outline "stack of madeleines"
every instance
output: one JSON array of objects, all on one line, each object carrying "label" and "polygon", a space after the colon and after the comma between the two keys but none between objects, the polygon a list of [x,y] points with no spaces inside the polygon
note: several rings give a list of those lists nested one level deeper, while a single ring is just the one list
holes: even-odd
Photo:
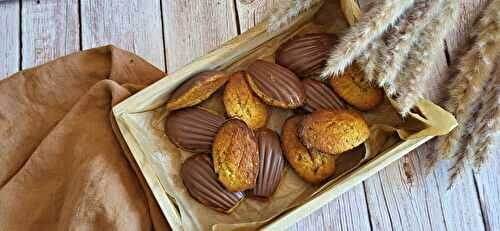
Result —
[{"label": "stack of madeleines", "polygon": [[[337,156],[362,144],[369,136],[368,125],[358,110],[365,111],[376,107],[383,99],[383,91],[363,82],[363,71],[360,66],[353,65],[340,76],[331,78],[329,85],[314,79],[323,67],[329,51],[335,44],[337,39],[333,34],[309,34],[291,39],[280,46],[275,55],[276,63],[260,60],[254,61],[246,70],[230,74],[219,71],[207,71],[197,74],[182,84],[171,94],[166,106],[169,112],[165,124],[165,132],[171,142],[181,149],[196,153],[182,164],[180,175],[190,195],[201,203],[218,211],[230,213],[246,195],[261,199],[269,199],[278,187],[287,162],[302,179],[312,184],[318,184],[325,181],[335,173],[335,160]],[[287,119],[282,128],[281,136],[266,126],[270,113],[270,107],[296,110],[295,115]],[[221,115],[204,108],[197,106],[208,98],[223,86],[223,102],[226,115]]]}]

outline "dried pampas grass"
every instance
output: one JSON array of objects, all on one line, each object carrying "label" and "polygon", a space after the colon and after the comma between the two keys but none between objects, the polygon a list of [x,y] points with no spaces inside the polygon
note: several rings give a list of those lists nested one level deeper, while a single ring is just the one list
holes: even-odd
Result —
[{"label": "dried pampas grass", "polygon": [[[488,110],[485,105],[490,104],[498,103],[498,101],[490,100],[483,102],[480,110],[478,114],[478,118],[484,117],[486,119],[476,120],[474,115],[481,100],[481,96],[489,79],[492,79],[492,72],[495,66],[495,60],[500,52],[500,0],[493,0],[487,7],[478,23],[474,32],[475,40],[470,50],[462,57],[458,66],[459,71],[452,81],[449,87],[449,99],[445,108],[454,114],[458,122],[458,126],[447,136],[440,137],[436,145],[437,157],[433,156],[429,156],[429,167],[432,168],[436,165],[437,161],[443,159],[453,159],[455,164],[449,169],[451,186],[453,186],[460,173],[463,172],[469,159],[477,159],[476,164],[479,168],[482,159],[488,151],[482,152],[478,149],[469,150],[473,147],[470,145],[468,150],[465,143],[467,137],[470,137],[469,141],[473,142],[477,145],[483,142],[478,140],[485,137],[484,147],[490,147],[493,139],[487,138],[495,136],[491,129],[481,129],[482,125],[486,123],[498,123],[494,120],[487,120],[490,115],[482,110]],[[497,90],[493,90],[494,97],[498,98],[498,94]],[[489,97],[482,97],[484,101]],[[473,128],[468,130],[468,125]]]},{"label": "dried pampas grass", "polygon": [[346,35],[344,35],[339,44],[332,50],[326,66],[322,72],[320,77],[323,81],[333,76],[342,73],[346,67],[350,65],[367,47],[370,43],[381,36],[386,31],[388,27],[392,25],[405,10],[413,4],[414,0],[384,0],[383,3],[377,5],[371,8],[366,14],[362,15],[358,23],[353,26]]},{"label": "dried pampas grass", "polygon": [[410,51],[408,55],[404,70],[401,74],[399,86],[403,85],[406,87],[400,89],[399,96],[397,100],[401,106],[401,114],[405,117],[417,101],[423,97],[424,87],[427,79],[431,70],[430,66],[432,65],[434,56],[435,58],[437,53],[443,50],[440,48],[443,43],[443,39],[452,25],[458,18],[459,2],[455,0],[444,0],[441,13],[434,18],[432,20],[422,31],[419,38]]},{"label": "dried pampas grass", "polygon": [[419,37],[418,36],[424,27],[428,25],[440,8],[442,0],[426,0],[417,2],[411,11],[407,12],[391,30],[387,33],[386,46],[381,47],[380,56],[376,65],[378,75],[376,79],[379,86],[385,88],[387,95],[394,95],[400,87],[396,85],[395,79],[401,71],[410,51],[411,47],[415,44]]},{"label": "dried pampas grass", "polygon": [[269,19],[268,31],[271,32],[277,31],[279,29],[283,26],[287,24],[294,18],[304,11],[310,8],[321,0],[280,0],[277,5],[275,9],[271,15]]}]

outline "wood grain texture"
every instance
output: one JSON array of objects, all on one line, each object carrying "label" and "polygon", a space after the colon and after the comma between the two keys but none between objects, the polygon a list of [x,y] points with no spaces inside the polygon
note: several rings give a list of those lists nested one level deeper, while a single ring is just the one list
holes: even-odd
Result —
[{"label": "wood grain texture", "polygon": [[80,37],[78,14],[78,0],[60,1],[38,1],[24,0],[22,3],[22,50],[23,59],[22,64],[23,69],[42,64],[56,58],[80,50],[79,41]]},{"label": "wood grain texture", "polygon": [[[453,192],[446,192],[447,178],[446,167],[442,168],[430,175],[425,176],[425,154],[432,150],[432,141],[409,154],[398,162],[393,164],[382,171],[377,176],[370,179],[365,182],[367,196],[369,203],[369,209],[374,230],[483,230],[481,213],[470,173],[467,177],[466,182]],[[468,209],[456,209],[460,207]]]},{"label": "wood grain texture", "polygon": [[10,75],[18,71],[20,64],[20,30],[20,6],[19,2],[15,1],[10,1],[8,2],[0,2],[0,72],[0,80],[6,78]]},{"label": "wood grain texture", "polygon": [[237,35],[237,28],[234,0],[211,0],[209,1],[164,1],[162,5],[165,43],[168,71],[172,72],[189,63],[194,59],[203,55],[212,50]]},{"label": "wood grain texture", "polygon": [[276,6],[279,0],[256,0],[249,4],[245,3],[240,0],[235,0],[236,2],[240,31],[242,33],[249,29],[253,27],[259,22],[266,18],[272,11]]},{"label": "wood grain texture", "polygon": [[115,0],[111,1],[91,0],[81,0],[82,49],[86,49],[103,45],[112,44],[118,47],[135,53],[142,57],[160,69],[165,70],[165,60],[163,44],[160,0]]}]

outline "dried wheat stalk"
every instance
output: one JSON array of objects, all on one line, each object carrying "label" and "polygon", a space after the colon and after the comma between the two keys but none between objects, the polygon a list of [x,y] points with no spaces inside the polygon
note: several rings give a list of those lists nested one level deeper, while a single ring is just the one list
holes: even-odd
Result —
[{"label": "dried wheat stalk", "polygon": [[452,166],[449,170],[449,183],[448,190],[454,188],[457,184],[460,177],[464,175],[465,169],[471,161],[473,162],[473,166],[476,171],[480,169],[493,151],[500,134],[500,77],[491,74],[491,79],[485,90],[485,95],[481,99],[480,108],[469,121],[469,131],[465,139],[465,144],[461,146],[459,154],[455,156]]},{"label": "dried wheat stalk", "polygon": [[322,72],[321,77],[322,80],[326,80],[332,76],[342,73],[346,67],[350,65],[367,47],[371,42],[379,37],[390,27],[407,8],[413,5],[414,0],[385,0],[381,3],[371,8],[367,13],[362,15],[358,23],[351,27],[347,34],[343,36],[339,44],[332,50],[326,66]]},{"label": "dried wheat stalk", "polygon": [[269,19],[268,31],[271,32],[277,31],[279,29],[283,26],[287,24],[294,18],[304,11],[310,8],[321,0],[280,0],[277,5],[275,9]]},{"label": "dried wheat stalk", "polygon": [[359,65],[360,63],[360,66],[364,67],[365,78],[368,82],[372,82],[375,78],[376,77],[377,61],[381,47],[385,46],[384,42],[382,38],[379,39],[369,44],[367,50],[356,60]]},{"label": "dried wheat stalk", "polygon": [[500,0],[493,0],[488,6],[479,22],[477,23],[475,33],[475,41],[471,49],[462,57],[458,66],[459,71],[448,88],[450,97],[445,108],[455,115],[459,125],[447,136],[440,137],[436,145],[438,157],[432,156],[428,157],[429,168],[433,168],[439,159],[450,159],[448,158],[461,159],[456,155],[465,155],[465,152],[460,152],[463,136],[467,133],[465,124],[469,121],[473,114],[480,96],[489,78],[494,67],[494,61],[500,51]]},{"label": "dried wheat stalk", "polygon": [[401,106],[401,113],[404,117],[421,97],[422,99],[423,88],[431,70],[430,67],[436,54],[441,51],[440,47],[443,43],[443,40],[449,29],[459,16],[459,2],[455,0],[444,0],[443,5],[442,12],[433,19],[422,31],[417,42],[414,45],[408,55],[404,69],[399,79],[400,80],[400,85],[406,86],[400,90],[398,100]]},{"label": "dried wheat stalk", "polygon": [[421,31],[431,20],[436,14],[440,8],[442,0],[426,0],[417,2],[411,11],[407,12],[393,28],[387,34],[386,45],[381,49],[377,64],[377,81],[380,87],[384,87],[388,95],[394,95],[399,87],[395,83],[395,79],[400,72],[411,48],[416,42]]}]

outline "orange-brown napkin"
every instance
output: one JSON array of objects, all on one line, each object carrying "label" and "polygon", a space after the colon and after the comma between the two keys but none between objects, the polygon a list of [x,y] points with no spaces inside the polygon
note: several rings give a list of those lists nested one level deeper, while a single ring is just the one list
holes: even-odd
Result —
[{"label": "orange-brown napkin", "polygon": [[69,55],[35,68],[22,71],[0,82],[0,230],[133,230],[168,229],[168,225],[152,196],[126,146],[120,147],[120,133],[113,133],[113,118],[111,114],[111,107],[141,88],[154,82],[166,74],[137,56],[111,46],[106,46]]}]

